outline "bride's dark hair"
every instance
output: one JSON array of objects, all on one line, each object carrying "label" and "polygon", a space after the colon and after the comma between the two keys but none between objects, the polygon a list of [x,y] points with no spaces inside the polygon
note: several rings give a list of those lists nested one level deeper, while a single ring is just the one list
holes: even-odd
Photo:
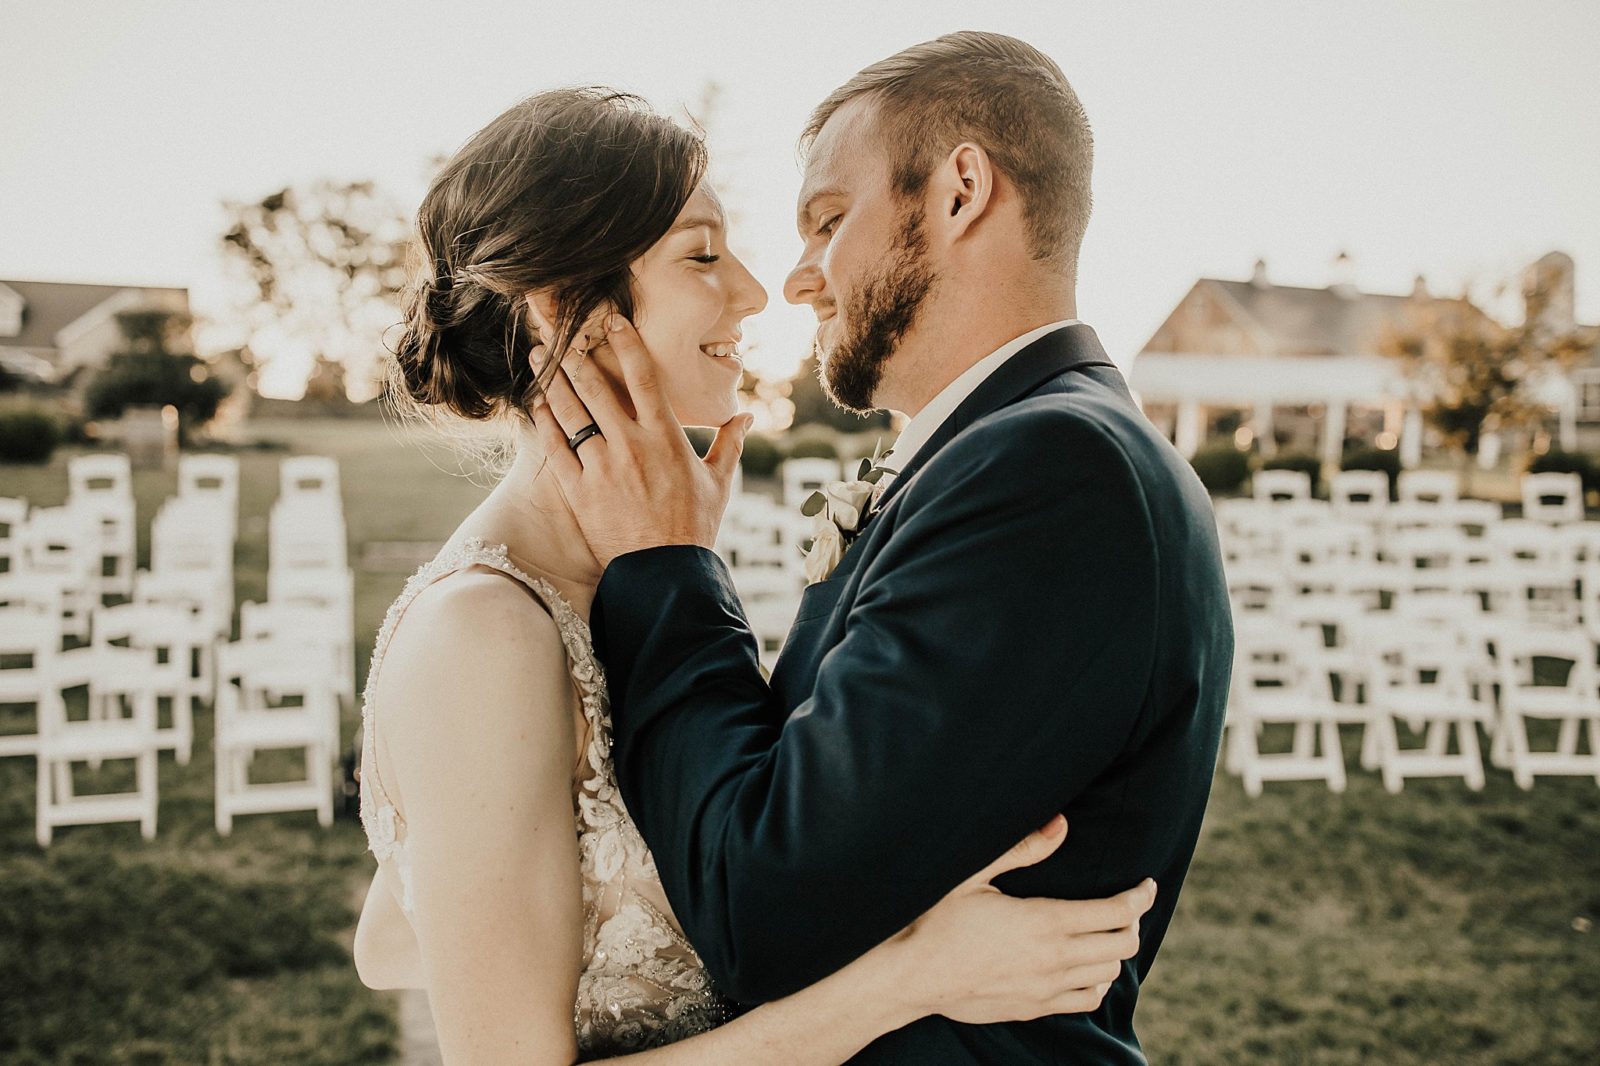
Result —
[{"label": "bride's dark hair", "polygon": [[543,386],[527,360],[536,338],[524,299],[529,292],[548,290],[558,309],[551,352],[565,352],[589,318],[608,303],[627,316],[634,314],[629,264],[664,236],[704,176],[707,160],[703,140],[630,94],[603,88],[573,88],[540,93],[513,106],[472,137],[434,178],[417,213],[418,268],[403,297],[404,331],[395,349],[388,385],[390,394],[480,421],[507,410],[526,411]]}]

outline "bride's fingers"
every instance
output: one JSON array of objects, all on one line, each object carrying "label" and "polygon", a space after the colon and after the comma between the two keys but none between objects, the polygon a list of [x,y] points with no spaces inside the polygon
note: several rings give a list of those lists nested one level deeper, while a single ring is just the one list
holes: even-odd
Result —
[{"label": "bride's fingers", "polygon": [[962,887],[987,883],[1006,871],[1036,864],[1053,854],[1065,839],[1067,834],[1066,820],[1063,815],[1057,814],[1041,828],[1034,831],[966,881]]},{"label": "bride's fingers", "polygon": [[532,414],[535,431],[544,449],[547,463],[564,491],[570,491],[582,475],[582,467],[577,457],[567,443],[567,437],[562,431],[547,403],[541,400],[534,407]]},{"label": "bride's fingers", "polygon": [[586,411],[607,436],[619,437],[628,422],[632,421],[609,383],[592,360],[570,353],[561,360],[562,371],[559,375],[572,389]]},{"label": "bride's fingers", "polygon": [[672,426],[677,423],[676,417],[666,399],[658,375],[658,369],[632,323],[620,313],[613,313],[607,321],[606,339],[620,363],[627,390],[640,423],[653,426]]},{"label": "bride's fingers", "polygon": [[594,421],[587,408],[579,397],[563,369],[556,369],[545,391],[548,409],[562,432],[564,441]]}]

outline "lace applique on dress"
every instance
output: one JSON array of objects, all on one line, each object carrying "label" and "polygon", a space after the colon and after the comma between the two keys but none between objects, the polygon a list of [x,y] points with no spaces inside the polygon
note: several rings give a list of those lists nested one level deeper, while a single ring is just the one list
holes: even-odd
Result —
[{"label": "lace applique on dress", "polygon": [[413,911],[412,879],[403,818],[384,792],[376,768],[373,693],[382,658],[404,611],[423,589],[452,572],[477,564],[499,570],[529,587],[553,615],[566,650],[570,671],[590,732],[574,803],[582,882],[584,926],[583,961],[574,1013],[577,1043],[585,1059],[621,1054],[677,1041],[722,1024],[734,1013],[712,986],[703,964],[672,918],[652,857],[618,793],[611,755],[611,727],[604,676],[594,656],[588,626],[549,582],[532,577],[509,561],[506,548],[472,538],[417,570],[388,611],[376,639],[363,700],[363,741],[360,807],[370,849],[380,863],[391,863],[401,885],[403,910]]}]

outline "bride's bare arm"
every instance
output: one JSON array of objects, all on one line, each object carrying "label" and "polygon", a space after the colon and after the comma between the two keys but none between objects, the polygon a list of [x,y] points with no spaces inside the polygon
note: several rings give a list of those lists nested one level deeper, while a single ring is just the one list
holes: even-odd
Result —
[{"label": "bride's bare arm", "polygon": [[444,1061],[459,1064],[573,1062],[577,1055],[573,1014],[582,949],[581,886],[571,790],[576,747],[572,690],[557,625],[521,588],[502,577],[469,572],[440,583],[415,599],[384,658],[377,738],[383,783],[402,800],[411,856],[414,902],[411,918]]},{"label": "bride's bare arm", "polygon": [[[378,756],[385,786],[402,798],[411,848],[416,942],[444,1059],[451,1066],[512,1063],[567,1065],[577,1060],[573,1013],[581,960],[581,887],[570,790],[576,742],[565,654],[555,624],[519,588],[493,575],[461,575],[416,599],[385,656]],[[787,1066],[830,1066],[843,1062],[879,1036],[935,1012],[965,1021],[1002,1021],[1093,1009],[1138,943],[1137,923],[1154,892],[1143,887],[1106,901],[1013,900],[987,884],[998,873],[1045,858],[1066,836],[1060,825],[1033,835],[958,888],[906,930],[822,981],[678,1044],[613,1060],[651,1066],[783,1063]]]}]

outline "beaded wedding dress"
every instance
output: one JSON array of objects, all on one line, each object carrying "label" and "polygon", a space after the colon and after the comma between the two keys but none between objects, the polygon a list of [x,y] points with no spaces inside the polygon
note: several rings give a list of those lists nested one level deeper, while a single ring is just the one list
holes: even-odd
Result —
[{"label": "beaded wedding dress", "polygon": [[426,587],[452,573],[474,565],[495,569],[527,587],[553,616],[565,647],[572,679],[591,735],[574,789],[575,827],[580,849],[584,923],[583,957],[573,1018],[579,1049],[585,1059],[631,1052],[679,1040],[714,1027],[731,1017],[730,1007],[715,993],[703,964],[672,917],[653,860],[618,792],[610,750],[611,732],[604,676],[593,653],[588,626],[548,582],[529,575],[509,561],[506,548],[471,538],[418,569],[387,613],[376,640],[363,703],[363,740],[360,808],[371,851],[380,863],[391,864],[403,892],[402,908],[409,916],[414,904],[404,819],[381,787],[375,755],[375,728],[381,719],[372,697],[384,653],[406,608]]}]

